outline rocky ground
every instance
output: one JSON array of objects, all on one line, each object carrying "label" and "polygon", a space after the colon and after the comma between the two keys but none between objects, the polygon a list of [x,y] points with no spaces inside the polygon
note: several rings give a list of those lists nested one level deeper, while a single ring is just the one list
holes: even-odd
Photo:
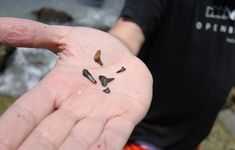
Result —
[{"label": "rocky ground", "polygon": [[227,128],[223,125],[223,122],[219,119],[218,118],[214,126],[212,131],[209,136],[202,144],[202,150],[235,150],[235,140],[231,135]]},{"label": "rocky ground", "polygon": [[[202,143],[201,150],[235,150],[235,138],[233,137],[232,136],[230,131],[224,124],[220,117],[219,116],[214,126],[212,131],[207,139]],[[4,111],[16,98],[17,97],[1,96],[0,97],[0,116]],[[223,112],[221,112],[220,115],[221,116],[223,114]],[[235,107],[234,105],[233,107]]]}]

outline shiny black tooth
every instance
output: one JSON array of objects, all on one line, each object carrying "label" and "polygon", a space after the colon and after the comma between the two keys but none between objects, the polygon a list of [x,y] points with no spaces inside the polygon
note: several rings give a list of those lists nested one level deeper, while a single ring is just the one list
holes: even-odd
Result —
[{"label": "shiny black tooth", "polygon": [[90,72],[86,69],[83,69],[83,76],[85,77],[93,83],[96,84],[97,82],[93,77]]},{"label": "shiny black tooth", "polygon": [[101,76],[100,74],[99,79],[101,82],[102,86],[106,87],[108,83],[114,80],[116,78],[108,78],[102,75]]},{"label": "shiny black tooth", "polygon": [[105,93],[110,93],[111,92],[109,88],[107,88],[102,91]]},{"label": "shiny black tooth", "polygon": [[121,69],[116,72],[116,73],[120,73],[125,71],[127,69],[123,66]]}]

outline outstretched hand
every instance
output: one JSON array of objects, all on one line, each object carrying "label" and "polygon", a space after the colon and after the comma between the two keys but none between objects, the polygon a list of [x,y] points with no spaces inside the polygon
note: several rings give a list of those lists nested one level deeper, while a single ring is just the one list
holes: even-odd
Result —
[{"label": "outstretched hand", "polygon": [[[0,150],[7,150],[20,149],[25,150],[52,150],[56,149],[63,150],[84,150],[88,149],[93,150],[120,150],[125,144],[133,129],[143,118],[147,112],[151,101],[152,91],[152,78],[146,66],[137,58],[131,54],[123,44],[107,33],[94,29],[82,27],[51,26],[33,21],[21,19],[5,18],[0,18],[0,44],[28,47],[40,47],[49,49],[58,54],[58,60],[55,67],[31,90],[18,99],[0,118]],[[103,87],[98,78],[100,74],[115,79],[106,85],[110,90],[110,94],[102,91],[107,87]],[[82,75],[83,69],[88,69],[98,83],[94,84]],[[94,56],[97,50],[101,50],[101,59],[103,66],[94,61]],[[126,71],[119,73],[115,73],[124,66]]]}]

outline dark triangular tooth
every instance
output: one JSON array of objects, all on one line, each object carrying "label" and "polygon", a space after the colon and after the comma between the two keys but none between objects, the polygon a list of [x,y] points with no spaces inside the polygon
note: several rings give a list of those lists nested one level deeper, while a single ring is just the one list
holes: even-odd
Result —
[{"label": "dark triangular tooth", "polygon": [[83,76],[85,77],[93,83],[96,84],[97,82],[93,77],[90,72],[86,69],[83,69]]},{"label": "dark triangular tooth", "polygon": [[101,82],[102,86],[106,87],[108,83],[114,80],[116,78],[108,78],[102,75],[101,76],[100,74],[99,79]]},{"label": "dark triangular tooth", "polygon": [[107,86],[107,78],[106,77],[101,75],[100,77],[99,75],[99,79],[101,82],[102,86],[105,86],[103,87]]},{"label": "dark triangular tooth", "polygon": [[111,92],[109,88],[107,86],[107,88],[103,90],[103,92],[108,93],[110,93]]},{"label": "dark triangular tooth", "polygon": [[108,83],[114,80],[116,78],[107,78],[107,83]]},{"label": "dark triangular tooth", "polygon": [[116,73],[120,73],[125,71],[127,69],[123,66],[121,69],[116,72]]}]

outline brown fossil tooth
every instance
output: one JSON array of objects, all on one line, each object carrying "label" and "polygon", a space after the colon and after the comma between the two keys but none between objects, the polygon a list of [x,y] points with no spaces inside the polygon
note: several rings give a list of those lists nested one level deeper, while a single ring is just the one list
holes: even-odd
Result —
[{"label": "brown fossil tooth", "polygon": [[94,57],[95,62],[96,62],[102,66],[103,66],[103,64],[101,60],[101,50],[97,50],[97,51]]},{"label": "brown fossil tooth", "polygon": [[120,73],[125,71],[127,69],[123,66],[121,69],[116,72],[116,73]]},{"label": "brown fossil tooth", "polygon": [[108,78],[102,75],[101,76],[100,74],[99,79],[101,82],[102,86],[106,87],[108,83],[114,80],[116,78]]},{"label": "brown fossil tooth", "polygon": [[102,91],[105,93],[110,93],[111,92],[109,88],[108,87]]},{"label": "brown fossil tooth", "polygon": [[93,83],[96,84],[97,82],[91,74],[87,69],[83,69],[83,76],[85,77]]}]

